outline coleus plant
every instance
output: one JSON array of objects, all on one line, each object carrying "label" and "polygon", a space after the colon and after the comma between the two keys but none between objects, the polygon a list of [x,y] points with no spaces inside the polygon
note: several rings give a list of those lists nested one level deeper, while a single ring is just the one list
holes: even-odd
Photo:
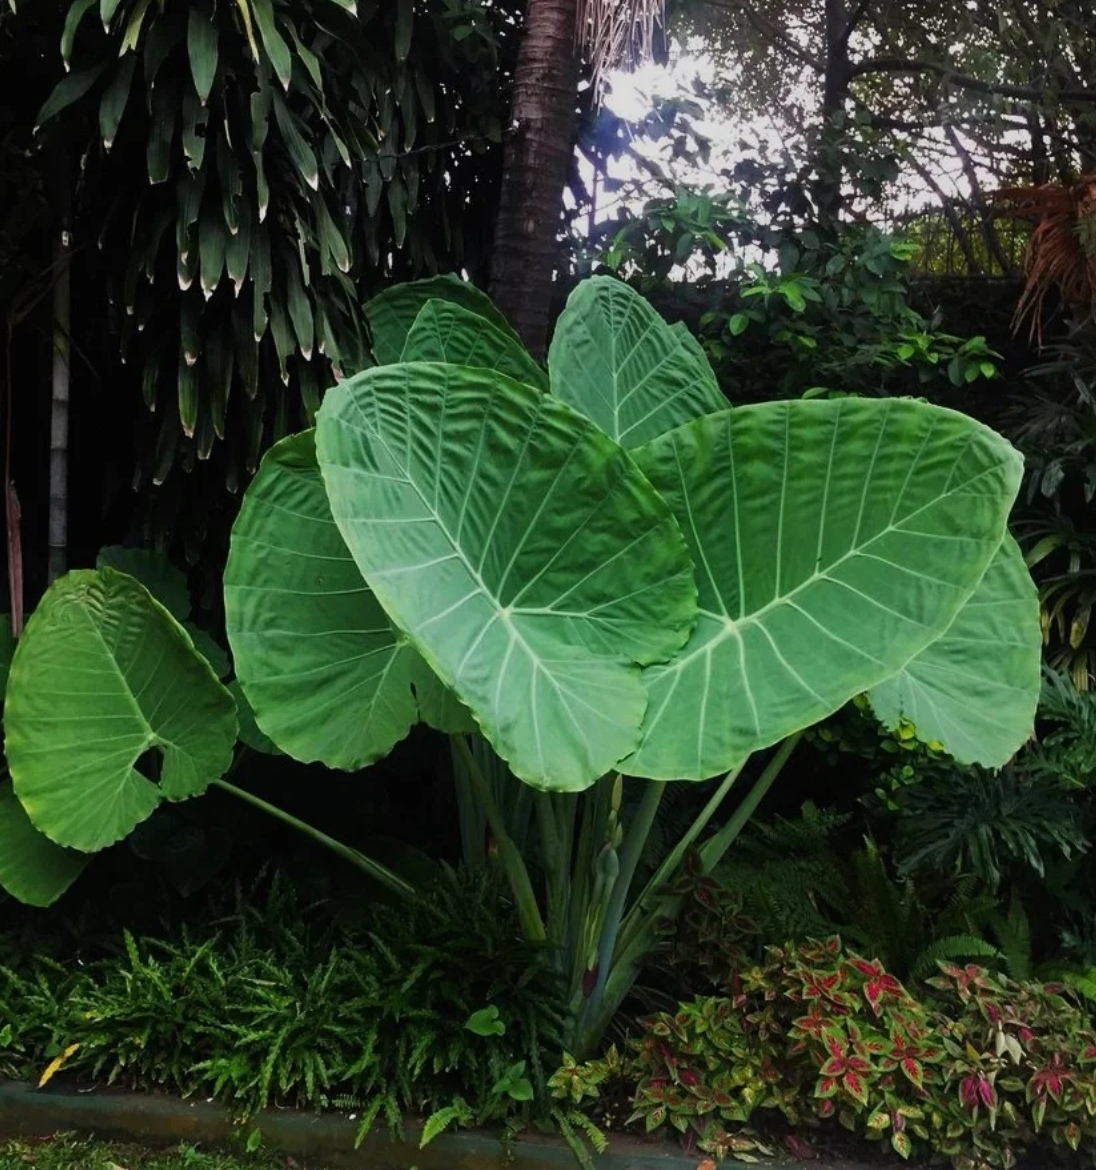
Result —
[{"label": "coleus plant", "polygon": [[[1002,764],[1030,734],[1039,682],[1039,631],[1034,590],[1005,524],[1021,478],[1021,459],[1003,438],[963,415],[911,400],[800,400],[729,409],[696,342],[681,326],[670,327],[624,283],[597,277],[578,285],[557,325],[545,372],[482,294],[450,277],[393,288],[366,307],[377,365],[328,390],[313,430],[284,439],[268,452],[242,503],[225,576],[226,621],[238,679],[261,728],[280,749],[297,758],[355,770],[380,758],[420,720],[452,735],[475,802],[489,825],[529,937],[550,940],[571,986],[572,1046],[581,1053],[595,1044],[676,901],[666,886],[744,770],[754,785],[732,817],[699,847],[701,869],[710,869],[728,848],[806,728],[865,690],[884,723],[906,718],[961,759]],[[8,741],[15,790],[35,823],[61,844],[96,847],[42,813],[42,794],[55,774],[44,689],[28,699],[33,621],[12,670],[20,703],[9,692]],[[667,780],[722,778],[707,806],[637,894],[631,886]],[[505,764],[500,782],[535,788],[542,897],[471,737],[481,737]],[[134,821],[114,780],[97,788],[97,817],[126,806],[116,837]],[[171,779],[159,787],[171,799],[199,789],[199,768],[181,791]],[[747,767],[752,754],[779,745],[759,772]],[[39,704],[33,750],[25,711]],[[624,806],[624,775],[639,794]],[[154,729],[141,748],[166,744]]]},{"label": "coleus plant", "polygon": [[549,1083],[555,1095],[580,1105],[611,1091],[632,1093],[633,1120],[650,1132],[668,1126],[693,1137],[703,1149],[725,1156],[745,1137],[739,1129],[769,1110],[795,1128],[833,1119],[862,1137],[887,1142],[902,1158],[930,1153],[947,1156],[958,1170],[1010,1166],[1039,1140],[1087,1152],[1096,1148],[1096,1034],[1087,1015],[1061,986],[1014,982],[974,966],[963,968],[941,963],[934,999],[911,993],[877,961],[849,952],[835,938],[767,949],[760,963],[744,968],[730,995],[698,998],[648,1019],[623,1056],[615,1052],[581,1065],[569,1058]]}]

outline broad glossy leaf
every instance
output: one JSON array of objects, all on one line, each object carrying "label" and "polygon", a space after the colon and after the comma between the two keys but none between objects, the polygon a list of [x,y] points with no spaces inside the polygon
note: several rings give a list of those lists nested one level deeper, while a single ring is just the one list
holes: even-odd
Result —
[{"label": "broad glossy leaf", "polygon": [[393,620],[473,713],[484,733],[517,776],[545,789],[582,790],[635,747],[646,700],[636,665],[667,659],[682,644],[695,618],[695,584],[683,539],[666,506],[620,448],[569,408],[529,386],[473,368],[421,363],[370,369],[329,391],[318,417],[317,451],[334,518],[363,575]]},{"label": "broad glossy leaf", "polygon": [[701,416],[725,409],[727,404],[707,361],[696,342],[667,324],[641,296],[622,282],[609,277],[595,277],[582,282],[574,289],[555,328],[548,359],[552,393],[585,415],[624,447],[633,448]]},{"label": "broad glossy leaf", "polygon": [[49,907],[64,893],[92,860],[87,854],[56,845],[34,827],[7,780],[0,782],[0,887],[21,902],[38,907]]},{"label": "broad glossy leaf", "polygon": [[642,746],[623,767],[632,774],[665,779],[710,777],[734,766],[751,753],[825,717],[854,695],[892,676],[946,630],[980,581],[1000,543],[1021,473],[1021,459],[1003,438],[965,416],[910,400],[840,400],[762,404],[710,416],[661,437],[634,453],[638,463],[678,516],[697,565],[701,617],[687,646],[673,662],[646,671],[649,699]]},{"label": "broad glossy leaf", "polygon": [[[12,663],[5,710],[6,750],[16,793],[36,827],[58,844],[87,851],[99,850],[123,837],[164,799],[179,800],[202,793],[230,765],[236,734],[234,703],[178,624],[137,580],[108,568],[70,572],[51,586],[28,623]],[[148,757],[159,756],[160,774],[155,779]]]},{"label": "broad glossy leaf", "polygon": [[192,609],[192,603],[186,577],[168,558],[163,552],[152,549],[142,549],[119,546],[105,546],[97,553],[96,568],[110,568],[133,577],[143,585],[162,606],[181,624],[187,619]]},{"label": "broad glossy leaf", "polygon": [[484,317],[456,303],[436,300],[427,303],[418,315],[404,345],[401,361],[439,362],[495,370],[509,377],[544,390],[548,388],[547,375],[520,343]]},{"label": "broad glossy leaf", "polygon": [[392,286],[365,304],[364,310],[373,338],[373,353],[378,364],[385,365],[399,361],[408,335],[421,309],[431,300],[437,299],[456,303],[485,318],[520,345],[520,340],[487,296],[474,286],[452,274],[439,276]]},{"label": "broad glossy leaf", "polygon": [[429,715],[446,710],[429,668],[393,626],[361,576],[333,520],[316,459],[312,431],[283,439],[268,452],[246,496],[234,529],[225,577],[226,623],[238,677],[259,728],[280,748],[297,759],[349,770],[359,769],[385,756],[419,718],[418,692],[429,696]]},{"label": "broad glossy leaf", "polygon": [[194,648],[209,664],[216,677],[223,681],[233,672],[232,662],[227,652],[207,630],[189,621],[181,623],[191,640]]},{"label": "broad glossy leaf", "polygon": [[922,741],[939,741],[957,761],[999,767],[1008,761],[1031,735],[1040,687],[1041,643],[1037,593],[1015,539],[1006,535],[979,585],[945,633],[919,653],[898,674],[872,688],[868,695],[877,717],[892,730],[904,718],[914,724]]},{"label": "broad glossy leaf", "polygon": [[729,404],[719,386],[706,352],[699,341],[682,321],[677,321],[669,327],[687,356],[693,360],[697,369],[697,376],[707,383],[709,396],[712,386],[718,392],[720,405],[717,409],[725,409]]},{"label": "broad glossy leaf", "polygon": [[254,712],[237,678],[226,684],[236,703],[238,724],[238,736],[241,743],[252,750],[263,754],[278,755],[284,754],[258,726],[255,720]]}]

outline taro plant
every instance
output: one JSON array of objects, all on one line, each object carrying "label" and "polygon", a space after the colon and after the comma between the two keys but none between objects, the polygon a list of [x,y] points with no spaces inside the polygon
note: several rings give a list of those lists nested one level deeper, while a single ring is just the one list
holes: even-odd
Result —
[{"label": "taro plant", "polygon": [[[595,1044],[676,902],[667,886],[741,774],[754,782],[735,814],[699,845],[705,871],[720,861],[806,728],[865,690],[884,723],[907,719],[962,759],[1001,765],[1029,735],[1038,688],[1039,634],[1033,587],[1004,525],[1020,479],[1020,459],[1002,438],[966,417],[916,401],[792,401],[729,409],[696,342],[617,280],[593,277],[576,288],[555,330],[546,372],[530,358],[487,300],[449,279],[396,287],[367,306],[379,365],[329,390],[314,429],[271,449],[247,494],[235,529],[225,583],[227,625],[240,681],[262,729],[291,756],[357,769],[383,756],[419,719],[453,735],[468,798],[485,820],[530,937],[549,941],[570,986],[571,1046],[582,1052]],[[721,778],[708,804],[640,890],[632,885],[668,780]],[[539,865],[516,842],[502,789],[528,784]],[[758,773],[747,765],[752,754],[779,745]],[[625,819],[624,785],[642,785]]]},{"label": "taro plant", "polygon": [[[283,439],[268,452],[241,505],[225,575],[226,623],[238,680],[261,730],[289,756],[353,771],[378,760],[420,720],[452,736],[467,810],[486,823],[528,939],[548,943],[568,990],[568,1046],[583,1054],[595,1045],[678,901],[669,884],[692,848],[706,873],[722,859],[806,729],[863,691],[888,726],[905,718],[960,759],[1002,765],[1030,734],[1039,680],[1039,633],[1034,590],[1005,523],[1021,477],[1021,459],[1003,438],[965,416],[913,400],[800,400],[729,409],[698,343],[682,328],[668,326],[638,295],[610,277],[587,280],[570,296],[542,370],[486,298],[449,277],[392,288],[366,307],[377,365],[328,390],[313,430]],[[227,760],[196,745],[223,716],[220,684],[193,671],[176,631],[108,622],[110,609],[93,597],[34,617],[17,652],[8,693],[8,748],[16,794],[32,823],[58,843],[88,851],[123,835],[161,799],[181,799],[216,781]],[[636,875],[668,781],[717,779],[710,800],[641,886]],[[161,652],[177,667],[163,693],[148,691]],[[716,816],[740,775],[752,784],[728,820]],[[159,783],[147,774],[147,749],[164,755]],[[522,841],[517,808],[534,831]],[[78,681],[80,714],[68,715]],[[775,747],[758,769],[750,757]],[[528,802],[509,799],[524,784]]]}]

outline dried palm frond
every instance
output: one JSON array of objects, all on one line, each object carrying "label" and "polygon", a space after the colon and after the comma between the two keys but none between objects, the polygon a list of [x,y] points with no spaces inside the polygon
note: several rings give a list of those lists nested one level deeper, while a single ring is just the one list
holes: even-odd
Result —
[{"label": "dried palm frond", "polygon": [[592,83],[596,92],[600,93],[607,72],[620,67],[632,67],[652,57],[657,29],[664,24],[664,0],[578,0],[576,26],[578,41],[584,49],[592,67]]},{"label": "dried palm frond", "polygon": [[1000,205],[998,214],[1035,221],[1025,258],[1026,283],[1013,318],[1013,329],[1018,329],[1025,319],[1030,319],[1029,337],[1041,343],[1043,303],[1051,288],[1056,288],[1064,304],[1080,309],[1083,315],[1096,320],[1096,175],[1081,176],[1071,187],[1058,184],[1003,189],[995,194],[994,201]]}]

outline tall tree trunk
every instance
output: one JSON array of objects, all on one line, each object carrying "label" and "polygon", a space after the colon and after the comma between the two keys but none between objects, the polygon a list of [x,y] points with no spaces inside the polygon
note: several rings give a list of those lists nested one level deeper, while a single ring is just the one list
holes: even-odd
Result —
[{"label": "tall tree trunk", "polygon": [[558,265],[562,199],[577,129],[577,94],[579,67],[576,39],[577,0],[528,0],[522,40],[515,72],[512,106],[491,264],[491,295],[535,357],[543,356],[547,338],[553,279]]},{"label": "tall tree trunk", "polygon": [[849,53],[849,40],[855,21],[863,10],[863,5],[858,6],[856,14],[850,17],[845,0],[825,0],[824,13],[825,66],[823,79],[822,124],[820,146],[816,163],[817,177],[814,193],[818,220],[823,225],[833,224],[841,213],[842,199],[843,169],[841,162],[841,141],[846,131],[835,124],[837,116],[846,113],[853,68]]}]

